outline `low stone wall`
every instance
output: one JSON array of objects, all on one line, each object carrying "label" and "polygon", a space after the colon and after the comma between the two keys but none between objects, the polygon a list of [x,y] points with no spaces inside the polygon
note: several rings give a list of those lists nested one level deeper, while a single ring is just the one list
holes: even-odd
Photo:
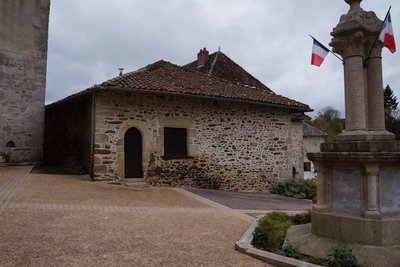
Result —
[{"label": "low stone wall", "polygon": [[[124,135],[129,128],[136,127],[143,135],[143,160],[144,178],[152,184],[176,186],[182,185],[240,191],[265,191],[279,179],[291,177],[295,168],[296,175],[302,175],[303,166],[302,133],[301,122],[292,122],[292,114],[286,110],[239,103],[216,101],[177,96],[158,96],[146,94],[115,93],[103,92],[96,96],[95,173],[95,180],[113,180],[122,182],[124,178]],[[177,127],[188,128],[188,159],[170,160],[163,159],[163,127]]]},{"label": "low stone wall", "polygon": [[215,189],[233,191],[265,191],[272,185],[276,183],[278,177],[274,176],[273,171],[263,170],[261,167],[260,170],[248,171],[244,173],[240,169],[240,167],[226,165],[222,166],[218,163],[217,159],[209,158],[200,158],[180,160],[167,160],[157,157],[154,163],[154,165],[150,164],[148,174],[148,182],[155,185],[168,186],[180,186],[185,185],[200,188]]}]

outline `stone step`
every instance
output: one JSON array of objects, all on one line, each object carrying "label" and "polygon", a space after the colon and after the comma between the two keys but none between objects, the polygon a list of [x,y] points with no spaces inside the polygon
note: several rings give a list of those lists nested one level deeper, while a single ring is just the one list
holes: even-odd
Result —
[{"label": "stone step", "polygon": [[144,179],[142,178],[126,178],[125,181],[127,183],[131,183],[144,182]]},{"label": "stone step", "polygon": [[145,183],[143,178],[130,178],[125,180],[126,186],[129,188],[144,188],[149,187],[149,184]]}]

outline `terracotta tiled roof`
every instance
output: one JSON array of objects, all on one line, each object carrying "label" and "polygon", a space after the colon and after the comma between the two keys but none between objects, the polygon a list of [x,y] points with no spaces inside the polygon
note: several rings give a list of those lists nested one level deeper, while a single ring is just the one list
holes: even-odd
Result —
[{"label": "terracotta tiled roof", "polygon": [[324,132],[312,126],[307,123],[303,122],[303,136],[306,137],[324,137],[328,135]]},{"label": "terracotta tiled roof", "polygon": [[162,60],[133,72],[127,73],[109,80],[93,87],[93,89],[127,89],[163,93],[193,96],[217,98],[251,102],[255,104],[268,104],[285,108],[297,109],[303,111],[311,111],[307,105],[285,97],[274,94],[264,88],[258,88],[254,86],[245,85],[241,83],[229,81],[192,70],[186,67],[181,67]]},{"label": "terracotta tiled roof", "polygon": [[183,66],[185,68],[195,70],[208,75],[218,77],[227,80],[240,83],[251,86],[266,90],[273,93],[273,91],[249,73],[239,65],[222,52],[219,51],[209,55],[207,62],[203,66],[198,68],[197,60]]}]

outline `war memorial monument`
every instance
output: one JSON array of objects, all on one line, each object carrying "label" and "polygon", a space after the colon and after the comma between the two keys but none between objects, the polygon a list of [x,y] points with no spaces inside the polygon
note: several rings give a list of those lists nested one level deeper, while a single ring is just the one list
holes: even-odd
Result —
[{"label": "war memorial monument", "polygon": [[331,33],[333,38],[330,44],[334,52],[342,56],[344,69],[345,105],[345,131],[332,142],[321,144],[321,153],[311,153],[307,155],[315,164],[318,176],[318,184],[317,203],[313,204],[311,230],[292,229],[289,235],[305,254],[318,254],[334,243],[344,243],[351,244],[355,253],[375,266],[399,264],[400,254],[400,194],[400,144],[392,133],[385,130],[382,71],[382,42],[376,41],[383,22],[372,12],[364,11],[360,5],[363,0],[345,0],[350,6],[348,13],[341,16],[340,21]]}]

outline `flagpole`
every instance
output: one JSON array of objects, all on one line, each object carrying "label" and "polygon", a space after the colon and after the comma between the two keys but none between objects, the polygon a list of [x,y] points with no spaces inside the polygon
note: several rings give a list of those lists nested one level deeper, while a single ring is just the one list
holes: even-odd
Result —
[{"label": "flagpole", "polygon": [[383,27],[386,20],[390,12],[392,6],[390,6],[386,15],[383,21],[377,36],[372,46],[368,56],[367,59],[364,60],[364,65],[366,65],[372,53],[376,43],[379,38],[382,28]]},{"label": "flagpole", "polygon": [[[333,53],[330,49],[326,47],[324,48],[327,48],[328,51],[341,61],[344,62],[342,58],[340,58],[337,54]],[[310,37],[314,40],[319,41],[311,35],[309,34]]]}]

